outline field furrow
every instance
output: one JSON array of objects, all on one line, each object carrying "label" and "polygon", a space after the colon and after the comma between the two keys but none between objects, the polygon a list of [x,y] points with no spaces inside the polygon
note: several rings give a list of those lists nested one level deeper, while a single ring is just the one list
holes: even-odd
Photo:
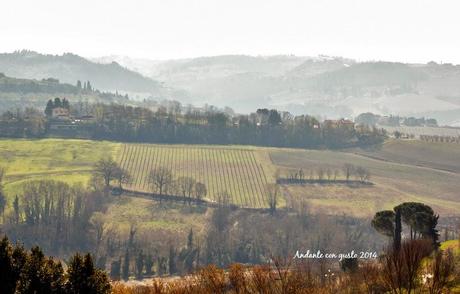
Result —
[{"label": "field furrow", "polygon": [[[226,191],[231,197],[230,201],[234,204],[243,207],[265,207],[263,199],[265,179],[263,166],[255,162],[254,154],[255,150],[226,147],[195,146],[139,144],[125,144],[121,147],[119,159],[121,165],[131,175],[131,182],[125,186],[134,191],[152,191],[148,177],[151,171],[163,167],[170,170],[175,180],[181,177],[189,177],[206,185],[207,193],[206,198],[216,200],[219,193]],[[176,189],[172,189],[169,193],[178,193]]]}]

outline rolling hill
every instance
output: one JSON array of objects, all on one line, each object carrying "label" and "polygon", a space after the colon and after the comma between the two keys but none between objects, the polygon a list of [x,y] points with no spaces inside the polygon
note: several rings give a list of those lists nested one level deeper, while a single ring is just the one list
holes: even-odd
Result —
[{"label": "rolling hill", "polygon": [[27,107],[34,107],[42,109],[48,100],[57,97],[64,97],[74,102],[81,101],[111,103],[128,103],[128,97],[119,94],[107,92],[101,92],[98,90],[87,91],[74,85],[59,82],[59,80],[52,78],[37,80],[39,79],[12,78],[0,72],[0,111],[16,109],[21,109]]},{"label": "rolling hill", "polygon": [[209,103],[221,106],[227,105],[240,112],[249,112],[258,107],[274,107],[297,114],[307,113],[331,118],[336,117],[353,117],[360,113],[369,111],[380,114],[397,114],[405,116],[428,116],[436,118],[441,124],[457,124],[460,120],[460,66],[449,64],[408,64],[392,62],[358,62],[353,60],[337,57],[258,56],[227,55],[221,56],[176,60],[156,61],[115,56],[95,59],[100,62],[110,63],[114,61],[164,83],[169,87],[182,89],[190,94],[192,104]]},{"label": "rolling hill", "polygon": [[50,78],[54,78],[64,83],[75,85],[78,80],[85,81],[89,80],[94,87],[100,90],[116,92],[114,91],[133,93],[147,93],[151,95],[160,95],[161,91],[164,90],[160,83],[122,66],[115,62],[105,64],[101,64],[93,62],[74,54],[68,53],[61,55],[46,55],[31,51],[23,51],[0,54],[0,71],[6,75],[19,78],[32,79],[36,79],[40,80]]}]

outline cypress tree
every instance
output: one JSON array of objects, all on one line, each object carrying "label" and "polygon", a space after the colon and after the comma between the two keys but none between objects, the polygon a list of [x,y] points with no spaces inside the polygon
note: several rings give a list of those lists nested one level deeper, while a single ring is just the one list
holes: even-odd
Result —
[{"label": "cypress tree", "polygon": [[17,195],[16,195],[14,200],[13,203],[14,217],[14,221],[16,225],[17,223],[18,225],[20,216],[19,205],[19,199]]},{"label": "cypress tree", "polygon": [[401,212],[399,208],[396,208],[395,215],[395,230],[393,242],[394,243],[393,246],[395,252],[399,251],[401,246],[401,233],[402,229],[401,220]]},{"label": "cypress tree", "polygon": [[115,280],[119,280],[121,275],[121,257],[117,260],[112,261],[111,266],[110,275],[111,279]]},{"label": "cypress tree", "polygon": [[172,244],[170,247],[169,254],[169,271],[170,275],[175,275],[173,274],[177,273],[176,260],[176,251]]},{"label": "cypress tree", "polygon": [[129,269],[130,259],[129,250],[127,249],[126,251],[124,260],[122,268],[122,276],[123,280],[128,280],[129,278]]},{"label": "cypress tree", "polygon": [[60,98],[58,97],[57,96],[54,100],[54,104],[53,108],[55,108],[62,107],[62,103]]},{"label": "cypress tree", "polygon": [[136,278],[138,279],[142,279],[143,275],[144,263],[144,259],[145,257],[142,251],[143,250],[140,250],[136,258]]},{"label": "cypress tree", "polygon": [[188,235],[187,245],[187,249],[192,249],[193,247],[193,229],[191,228]]},{"label": "cypress tree", "polygon": [[45,110],[45,112],[44,110],[46,116],[50,117],[52,115],[52,111],[54,107],[53,101],[51,99],[49,100],[48,100]]},{"label": "cypress tree", "polygon": [[145,258],[145,265],[146,275],[148,276],[152,275],[152,269],[154,262],[153,256],[151,254],[147,254]]}]

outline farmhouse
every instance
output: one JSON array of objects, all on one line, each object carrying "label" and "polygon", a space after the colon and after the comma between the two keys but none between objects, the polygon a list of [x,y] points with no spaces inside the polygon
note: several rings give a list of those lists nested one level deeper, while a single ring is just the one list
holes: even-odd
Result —
[{"label": "farmhouse", "polygon": [[323,125],[327,128],[338,128],[343,127],[349,129],[354,129],[355,125],[355,123],[350,120],[341,118],[343,119],[337,120],[324,120]]},{"label": "farmhouse", "polygon": [[51,117],[54,119],[61,120],[69,120],[70,118],[70,116],[69,109],[61,107],[56,107],[52,109],[52,113]]}]

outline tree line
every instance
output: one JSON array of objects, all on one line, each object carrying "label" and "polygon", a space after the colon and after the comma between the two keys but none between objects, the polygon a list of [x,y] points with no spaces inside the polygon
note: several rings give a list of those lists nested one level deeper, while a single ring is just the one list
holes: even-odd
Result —
[{"label": "tree line", "polygon": [[83,255],[74,254],[69,260],[65,271],[62,262],[50,257],[45,256],[42,250],[37,246],[32,247],[30,251],[26,250],[21,244],[12,245],[6,236],[0,240],[0,284],[1,292],[5,294],[47,293],[64,294],[80,294],[84,293],[91,294],[107,294],[111,292],[111,286],[106,273],[94,266],[92,258],[90,254]]},{"label": "tree line", "polygon": [[[161,203],[163,196],[179,196],[190,205],[192,201],[200,203],[207,194],[207,189],[205,184],[198,181],[191,177],[175,177],[171,168],[160,166],[150,170],[148,173],[148,181],[151,192],[158,195]],[[105,187],[109,189],[112,182],[116,181],[119,190],[123,190],[123,184],[131,184],[132,177],[129,172],[120,167],[112,158],[104,158],[99,160],[95,166],[95,173],[103,179]]]},{"label": "tree line", "polygon": [[[237,115],[230,111],[225,112],[213,107],[198,109],[191,107],[184,108],[177,102],[170,103],[168,107],[160,105],[154,110],[144,107],[115,104],[93,104],[88,111],[95,117],[93,121],[78,125],[75,136],[94,139],[103,139],[130,142],[202,144],[234,144],[285,147],[308,148],[341,148],[355,146],[365,146],[379,144],[386,138],[385,130],[366,126],[355,128],[339,124],[335,125],[323,124],[314,117],[307,115],[294,116],[287,112],[280,112],[276,110],[260,109],[248,115]],[[3,136],[30,137],[39,137],[46,136],[47,132],[46,125],[33,126],[40,131],[32,132],[26,131],[36,122],[40,120],[46,120],[43,115],[34,114],[34,117],[9,111],[0,116],[0,129]],[[71,112],[77,114],[79,110],[71,105]]]},{"label": "tree line", "polygon": [[[282,184],[293,184],[316,183],[342,183],[340,182],[349,183],[353,182],[366,183],[370,183],[371,175],[370,171],[366,168],[361,166],[357,166],[346,162],[341,169],[320,167],[306,171],[302,169],[292,169],[282,172],[278,171],[276,172],[277,183]],[[355,181],[351,181],[354,177]]]},{"label": "tree line", "polygon": [[[403,243],[401,252],[397,255],[390,249],[385,250],[379,259],[367,261],[350,258],[344,259],[341,263],[340,269],[334,267],[330,268],[326,267],[321,262],[272,257],[271,261],[260,265],[254,266],[237,263],[232,264],[224,269],[211,265],[202,268],[187,277],[171,280],[154,280],[153,285],[139,286],[130,286],[120,283],[115,283],[113,287],[116,293],[130,294],[150,292],[170,294],[175,293],[200,293],[204,294],[225,293],[243,293],[247,294],[258,293],[453,293],[460,282],[455,258],[451,250],[432,252],[429,243],[424,240],[412,240]],[[431,274],[422,274],[427,271]]]},{"label": "tree line", "polygon": [[454,136],[436,135],[420,135],[420,140],[428,142],[432,142],[451,143],[460,143],[460,136]]}]

